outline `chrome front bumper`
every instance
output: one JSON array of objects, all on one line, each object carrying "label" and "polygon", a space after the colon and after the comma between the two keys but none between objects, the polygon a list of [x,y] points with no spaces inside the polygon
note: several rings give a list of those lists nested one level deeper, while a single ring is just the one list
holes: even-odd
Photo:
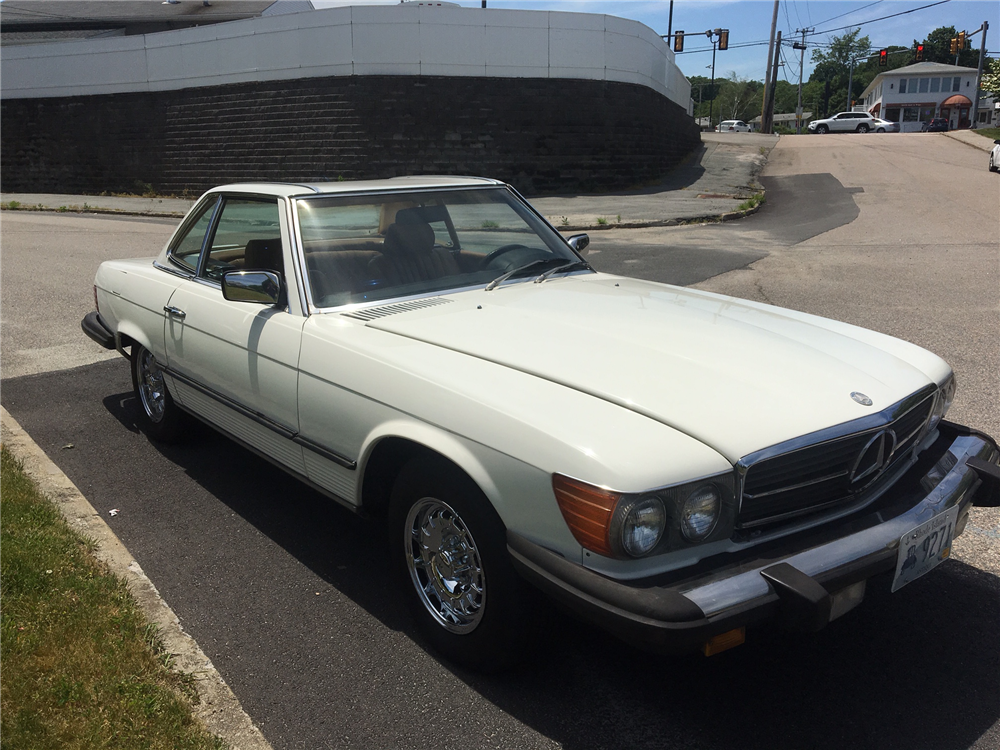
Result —
[{"label": "chrome front bumper", "polygon": [[686,650],[704,643],[713,636],[746,625],[768,621],[799,629],[816,630],[860,601],[864,582],[876,575],[894,571],[900,538],[907,532],[956,505],[959,509],[956,537],[964,529],[972,504],[994,505],[1000,503],[1000,449],[991,437],[945,422],[937,442],[927,450],[933,463],[919,462],[886,493],[885,501],[839,523],[783,539],[734,564],[718,555],[717,566],[703,560],[698,574],[624,582],[612,580],[574,563],[515,534],[508,532],[508,547],[513,563],[523,577],[588,619],[631,642],[662,651]]}]

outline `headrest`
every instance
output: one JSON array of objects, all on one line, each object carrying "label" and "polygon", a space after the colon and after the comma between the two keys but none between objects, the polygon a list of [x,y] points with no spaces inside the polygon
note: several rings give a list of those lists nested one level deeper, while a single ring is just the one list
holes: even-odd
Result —
[{"label": "headrest", "polygon": [[385,235],[385,242],[383,248],[383,253],[392,253],[415,254],[424,253],[432,249],[434,244],[434,232],[427,223],[402,223],[396,222],[388,228]]},{"label": "headrest", "polygon": [[244,257],[244,268],[248,270],[270,270],[283,273],[282,247],[280,238],[273,239],[255,239],[247,241]]}]

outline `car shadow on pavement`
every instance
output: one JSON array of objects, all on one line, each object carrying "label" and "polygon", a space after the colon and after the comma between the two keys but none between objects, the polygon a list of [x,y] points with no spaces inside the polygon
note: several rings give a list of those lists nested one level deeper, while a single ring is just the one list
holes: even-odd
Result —
[{"label": "car shadow on pavement", "polygon": [[491,678],[461,673],[464,679],[504,710],[570,750],[599,747],[776,748],[933,748],[940,750],[996,747],[997,722],[1000,717],[1000,647],[995,628],[1000,619],[1000,579],[957,561],[951,561],[931,575],[892,595],[887,577],[871,587],[866,602],[816,635],[750,630],[746,644],[716,657],[659,657],[640,653],[595,629],[564,620],[558,647],[522,674]]}]

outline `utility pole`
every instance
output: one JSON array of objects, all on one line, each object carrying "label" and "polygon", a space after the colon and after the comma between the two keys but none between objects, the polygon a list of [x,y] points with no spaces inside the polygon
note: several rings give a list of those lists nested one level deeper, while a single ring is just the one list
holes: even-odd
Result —
[{"label": "utility pole", "polygon": [[774,51],[774,44],[776,33],[779,3],[779,0],[775,0],[773,10],[771,29],[770,33],[766,73],[764,83],[765,84],[762,104],[761,119],[761,132],[764,133],[770,132],[766,129],[766,115],[767,103],[769,98],[771,77],[772,73],[772,59]]},{"label": "utility pole", "polygon": [[672,20],[673,12],[674,0],[670,0],[669,4],[668,27],[668,33],[667,37],[672,39]]},{"label": "utility pole", "polygon": [[980,97],[980,87],[984,63],[984,58],[986,46],[986,38],[988,27],[988,22],[984,21],[981,28],[982,34],[977,76],[976,83],[976,91],[970,126],[973,130],[977,128],[978,118],[978,108]]},{"label": "utility pole", "polygon": [[801,43],[793,43],[793,49],[800,49],[800,71],[798,89],[798,97],[796,111],[796,133],[801,134],[803,114],[802,93],[804,65],[804,53],[806,49],[805,39],[806,33],[814,31],[814,27],[807,29],[801,29],[802,37]]},{"label": "utility pole", "polygon": [[714,80],[716,56],[716,40],[712,31],[707,31],[706,35],[711,39],[713,47],[713,51],[711,77],[711,86],[713,93],[713,97],[710,101],[709,130],[711,130],[715,96],[714,85]]},{"label": "utility pole", "polygon": [[762,118],[762,132],[773,133],[773,114],[779,65],[781,50],[781,45],[782,31],[777,31],[772,70],[771,84],[768,91],[768,96],[765,103],[766,131],[763,127],[765,122]]}]

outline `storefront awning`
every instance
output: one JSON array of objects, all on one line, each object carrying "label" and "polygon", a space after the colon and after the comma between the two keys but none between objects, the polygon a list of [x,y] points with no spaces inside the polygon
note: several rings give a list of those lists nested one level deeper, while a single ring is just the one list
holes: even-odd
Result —
[{"label": "storefront awning", "polygon": [[965,96],[960,94],[955,94],[941,103],[941,107],[948,106],[971,106],[971,100]]}]

